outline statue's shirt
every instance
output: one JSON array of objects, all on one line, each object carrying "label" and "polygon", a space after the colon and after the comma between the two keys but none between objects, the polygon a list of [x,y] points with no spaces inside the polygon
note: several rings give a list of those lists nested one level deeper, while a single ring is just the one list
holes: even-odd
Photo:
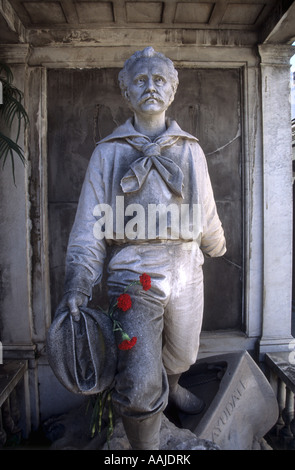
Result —
[{"label": "statue's shirt", "polygon": [[74,225],[69,240],[66,264],[66,290],[79,290],[90,296],[94,284],[100,282],[106,253],[106,245],[111,244],[162,242],[176,240],[183,242],[196,242],[204,253],[210,256],[222,256],[226,251],[224,233],[216,208],[205,156],[196,138],[182,130],[175,121],[171,122],[164,133],[153,141],[136,131],[130,118],[110,135],[98,143],[90,160],[81,192]]}]

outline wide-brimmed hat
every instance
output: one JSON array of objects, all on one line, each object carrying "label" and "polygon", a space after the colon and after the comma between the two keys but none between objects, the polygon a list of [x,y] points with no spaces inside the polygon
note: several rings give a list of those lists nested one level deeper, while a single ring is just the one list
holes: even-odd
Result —
[{"label": "wide-brimmed hat", "polygon": [[59,381],[70,391],[79,394],[94,394],[99,393],[111,387],[115,376],[117,360],[117,350],[112,323],[109,317],[102,312],[84,307],[80,309],[80,319],[77,321],[73,320],[72,316],[68,310],[58,311],[47,333],[47,352],[49,364]]}]

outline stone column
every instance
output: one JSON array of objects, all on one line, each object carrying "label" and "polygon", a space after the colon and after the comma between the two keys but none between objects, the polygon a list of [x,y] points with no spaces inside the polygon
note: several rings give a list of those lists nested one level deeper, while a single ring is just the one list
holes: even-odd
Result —
[{"label": "stone column", "polygon": [[[22,164],[19,158],[15,155],[15,185],[13,180],[11,159],[7,159],[5,167],[0,169],[0,210],[1,216],[0,227],[0,339],[3,344],[3,365],[9,365],[10,360],[26,360],[24,375],[22,381],[26,397],[25,402],[26,410],[25,415],[24,432],[28,433],[32,425],[38,427],[39,408],[38,402],[35,398],[37,379],[35,368],[35,361],[36,347],[32,337],[34,329],[31,288],[31,248],[30,237],[31,227],[29,193],[30,165],[28,158],[26,131],[22,125],[18,143],[24,150],[27,164]],[[9,65],[14,75],[13,84],[23,92],[25,91],[26,62],[29,48],[26,44],[13,46],[7,45],[0,46],[0,60]],[[15,122],[8,134],[14,141],[17,133],[17,126]],[[11,394],[16,382],[11,381],[5,393]],[[27,103],[25,99],[23,103],[27,110]]]},{"label": "stone column", "polygon": [[26,81],[27,85],[26,92],[26,96],[30,121],[30,130],[27,141],[30,166],[30,177],[29,186],[31,229],[30,237],[31,249],[31,279],[32,299],[33,325],[32,338],[39,351],[43,351],[47,328],[48,328],[51,322],[50,289],[49,271],[48,236],[48,219],[47,206],[48,202],[47,189],[47,72],[45,68],[41,67],[32,67],[28,66],[27,69]]},{"label": "stone column", "polygon": [[2,249],[0,251],[0,340],[3,344],[3,361],[24,359],[29,361],[29,374],[32,426],[37,429],[39,422],[39,375],[38,367],[44,355],[46,332],[51,320],[47,222],[47,103],[46,86],[47,82],[46,71],[43,67],[31,67],[27,65],[29,49],[27,45],[0,46],[0,59],[10,65],[14,74],[14,84],[24,92],[24,105],[29,116],[30,126],[26,132],[22,129],[19,144],[25,149],[26,163],[24,167],[15,156],[15,167],[16,185],[13,184],[10,160],[0,172],[0,209],[2,216],[0,223],[0,240]]},{"label": "stone column", "polygon": [[[30,281],[31,277],[30,242],[30,223],[28,185],[30,168],[28,162],[24,166],[15,155],[15,186],[12,177],[12,168],[10,158],[8,158],[4,168],[1,167],[0,176],[0,209],[1,213],[0,234],[1,249],[0,254],[0,280],[1,284],[0,309],[0,333],[4,348],[4,358],[29,359],[34,358],[35,348],[32,339],[32,318]],[[0,60],[9,65],[12,70],[14,77],[13,84],[23,92],[25,87],[26,62],[28,47],[19,46],[19,50],[8,45],[0,47]],[[25,156],[27,159],[26,139],[23,127],[22,127],[18,143],[25,151]],[[10,136],[13,140],[16,135],[16,127],[12,128]]]},{"label": "stone column", "polygon": [[260,340],[259,351],[261,359],[265,352],[287,350],[291,339],[292,264],[292,215],[293,211],[292,196],[292,168],[291,135],[290,77],[290,58],[294,52],[293,46],[269,45],[260,45],[259,50],[261,61],[261,82],[263,165],[263,295],[262,336]]}]

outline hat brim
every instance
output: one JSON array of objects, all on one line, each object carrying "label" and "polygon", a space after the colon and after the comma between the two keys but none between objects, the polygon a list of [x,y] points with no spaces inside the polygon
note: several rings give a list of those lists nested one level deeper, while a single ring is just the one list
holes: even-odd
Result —
[{"label": "hat brim", "polygon": [[47,349],[48,361],[53,371],[58,379],[69,391],[79,394],[94,394],[99,393],[111,387],[116,372],[117,358],[117,351],[114,334],[110,318],[102,312],[84,307],[80,309],[80,317],[79,321],[74,321],[70,312],[66,310],[59,312],[55,317],[47,333]]}]

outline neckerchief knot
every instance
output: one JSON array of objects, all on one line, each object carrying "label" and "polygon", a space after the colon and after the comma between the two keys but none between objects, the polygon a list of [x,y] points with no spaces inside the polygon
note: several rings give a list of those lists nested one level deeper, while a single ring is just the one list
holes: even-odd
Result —
[{"label": "neckerchief knot", "polygon": [[161,154],[161,149],[160,145],[154,142],[149,142],[145,144],[142,147],[143,156],[145,157],[160,156]]},{"label": "neckerchief knot", "polygon": [[162,149],[171,147],[178,141],[179,137],[166,135],[156,138],[153,143],[148,137],[142,136],[137,136],[132,138],[126,138],[127,142],[142,153],[142,156],[140,157],[131,164],[130,168],[122,179],[121,184],[122,190],[126,193],[138,191],[144,183],[153,165],[154,166],[172,192],[173,192],[178,196],[183,197],[182,193],[183,181],[183,173],[179,166],[169,158],[161,155]]}]

